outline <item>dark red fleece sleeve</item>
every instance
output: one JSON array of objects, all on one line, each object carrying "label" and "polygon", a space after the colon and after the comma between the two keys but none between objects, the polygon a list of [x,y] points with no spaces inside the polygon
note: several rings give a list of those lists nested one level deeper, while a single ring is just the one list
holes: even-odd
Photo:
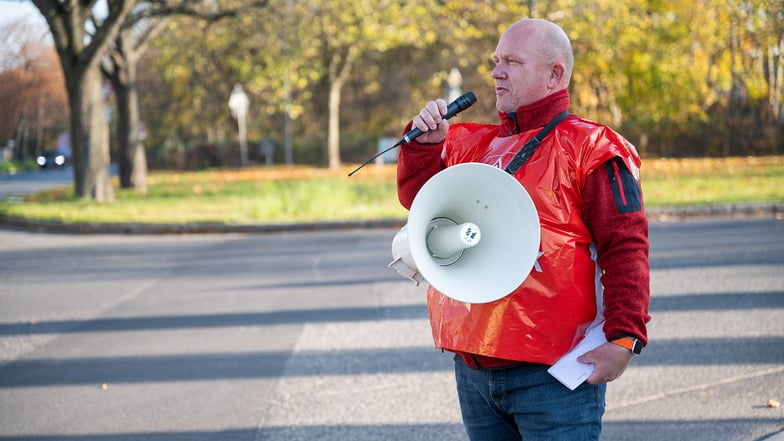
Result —
[{"label": "dark red fleece sleeve", "polygon": [[[420,144],[414,141],[410,143],[401,145],[398,159],[397,174],[397,188],[399,201],[408,210],[420,188],[434,175],[444,169],[445,165],[441,156],[443,143],[435,144]],[[403,133],[405,133],[411,128],[410,122]]]},{"label": "dark red fleece sleeve", "polygon": [[610,339],[626,335],[634,336],[647,345],[646,325],[650,318],[648,311],[650,288],[648,225],[644,210],[641,188],[621,160],[617,157],[605,163],[588,176],[583,193],[583,220],[589,229],[597,247],[599,265],[602,270],[601,282],[604,288],[605,335]]}]

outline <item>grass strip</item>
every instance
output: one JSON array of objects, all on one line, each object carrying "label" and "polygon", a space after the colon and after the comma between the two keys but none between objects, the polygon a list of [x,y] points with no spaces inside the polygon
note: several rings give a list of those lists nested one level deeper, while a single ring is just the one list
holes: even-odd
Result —
[{"label": "grass strip", "polygon": [[[167,223],[215,222],[231,224],[276,223],[326,221],[404,219],[408,214],[397,202],[394,165],[367,167],[352,177],[346,176],[355,166],[349,166],[336,170],[297,166],[251,167],[239,169],[220,169],[191,172],[151,172],[148,178],[148,191],[143,194],[133,190],[116,190],[116,200],[111,203],[99,203],[90,200],[74,198],[71,185],[28,196],[22,200],[0,201],[0,214],[38,220],[87,223]],[[643,161],[642,174],[643,191],[647,207],[724,204],[779,201],[784,201],[784,156],[709,159],[649,159]]]}]

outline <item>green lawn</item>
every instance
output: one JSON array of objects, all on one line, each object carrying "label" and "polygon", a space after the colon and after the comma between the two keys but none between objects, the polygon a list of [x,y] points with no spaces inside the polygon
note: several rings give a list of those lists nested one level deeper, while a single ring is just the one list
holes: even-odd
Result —
[{"label": "green lawn", "polygon": [[725,203],[784,201],[784,156],[714,159],[685,159],[681,160],[663,159],[644,161],[643,166],[643,189],[647,206],[698,205]]},{"label": "green lawn", "polygon": [[[239,169],[225,169],[196,172],[154,172],[149,175],[149,190],[146,194],[116,189],[116,201],[110,204],[73,199],[71,186],[33,195],[22,201],[0,201],[0,213],[11,216],[68,222],[149,223],[219,222],[224,223],[268,223],[349,220],[404,219],[408,213],[397,203],[394,166],[370,166],[349,178],[346,174],[355,167],[349,166],[335,171],[304,167],[258,167]],[[643,190],[647,207],[748,202],[784,201],[784,156],[758,158],[694,159],[650,159],[643,162],[642,172]]]}]

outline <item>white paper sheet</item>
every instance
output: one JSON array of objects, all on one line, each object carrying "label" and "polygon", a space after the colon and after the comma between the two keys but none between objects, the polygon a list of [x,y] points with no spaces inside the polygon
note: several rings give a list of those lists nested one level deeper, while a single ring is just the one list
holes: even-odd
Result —
[{"label": "white paper sheet", "polygon": [[582,363],[577,361],[577,357],[599,346],[607,341],[602,329],[604,322],[602,321],[589,329],[581,342],[549,368],[548,372],[560,382],[572,391],[588,378],[594,369],[594,365]]}]

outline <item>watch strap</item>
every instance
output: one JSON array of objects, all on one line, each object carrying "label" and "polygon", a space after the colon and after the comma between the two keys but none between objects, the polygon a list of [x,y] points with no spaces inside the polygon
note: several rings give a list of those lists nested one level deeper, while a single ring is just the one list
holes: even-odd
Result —
[{"label": "watch strap", "polygon": [[625,348],[631,351],[635,355],[639,355],[641,352],[643,346],[642,342],[638,339],[631,337],[625,336],[611,340],[611,343]]}]

